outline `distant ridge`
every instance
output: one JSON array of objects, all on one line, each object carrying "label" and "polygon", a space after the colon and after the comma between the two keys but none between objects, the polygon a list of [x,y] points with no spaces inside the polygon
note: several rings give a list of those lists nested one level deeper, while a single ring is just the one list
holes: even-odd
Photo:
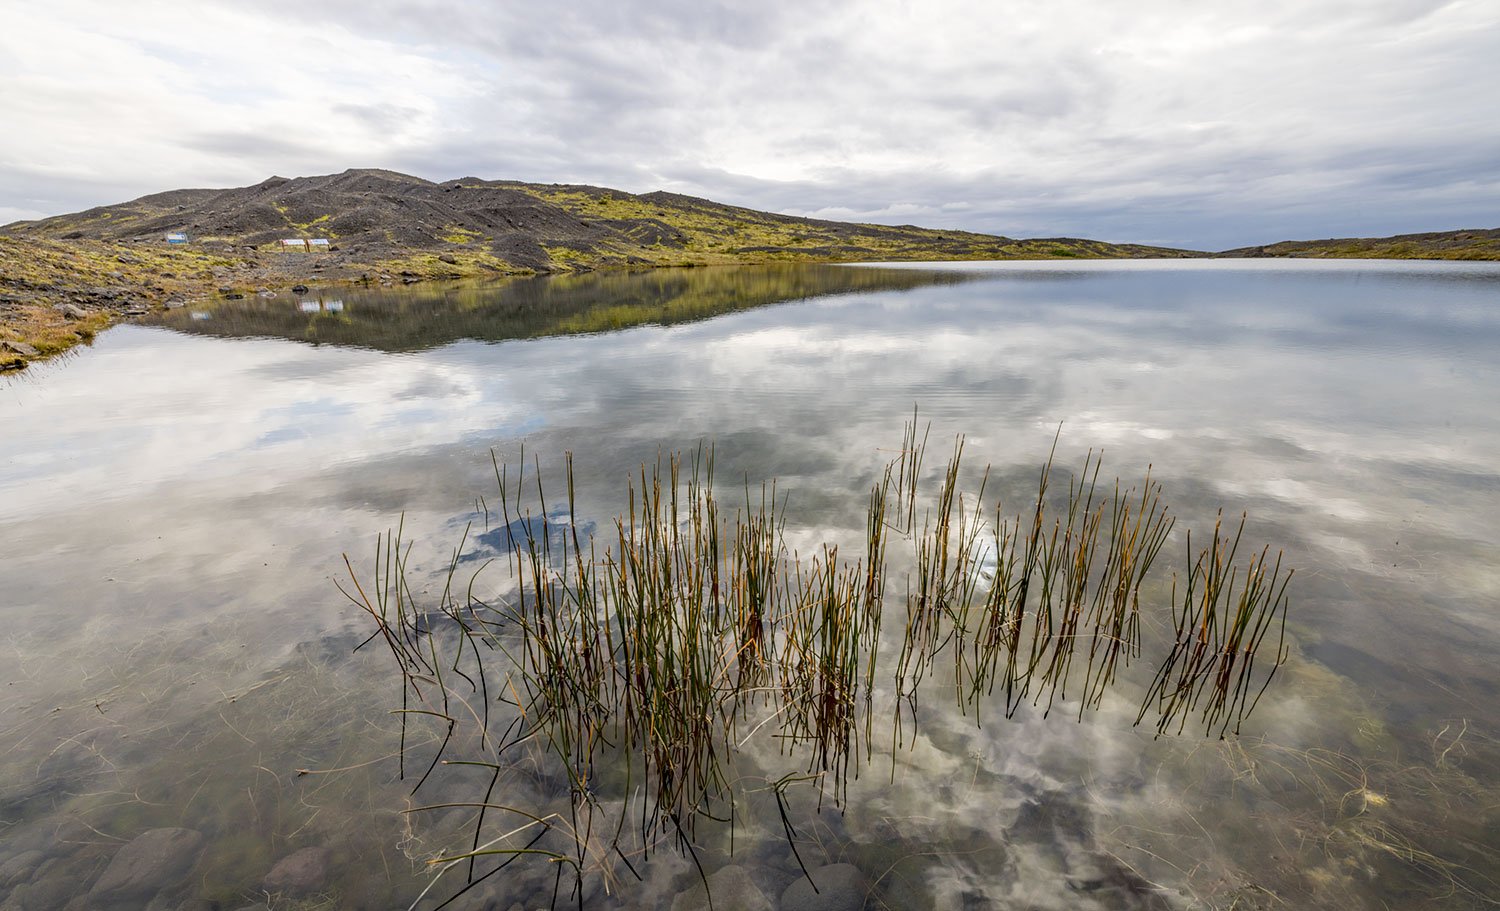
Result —
[{"label": "distant ridge", "polygon": [[1377,238],[1350,238],[1296,241],[1284,241],[1268,245],[1233,249],[1216,255],[1227,257],[1348,258],[1417,259],[1467,260],[1474,261],[1500,260],[1500,229],[1465,229],[1453,231],[1408,234]]},{"label": "distant ridge", "polygon": [[198,243],[258,248],[288,237],[329,237],[349,257],[370,262],[399,259],[418,252],[481,259],[498,271],[562,271],[618,265],[676,265],[778,260],[848,261],[869,260],[1149,257],[1200,255],[1189,251],[1070,238],[1023,240],[969,232],[835,222],[767,213],[663,191],[638,195],[592,186],[534,184],[467,177],[438,183],[383,169],[356,169],[333,175],[289,179],[275,176],[253,186],[225,190],[185,189],[153,194],[132,201],[0,228],[17,237],[119,242],[158,241],[168,232],[185,231]]}]

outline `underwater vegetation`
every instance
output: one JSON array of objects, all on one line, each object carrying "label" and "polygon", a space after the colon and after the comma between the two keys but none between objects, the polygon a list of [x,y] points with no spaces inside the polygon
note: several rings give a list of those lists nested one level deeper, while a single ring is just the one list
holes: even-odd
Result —
[{"label": "underwater vegetation", "polygon": [[[440,596],[419,599],[408,580],[410,546],[399,529],[379,539],[373,568],[361,573],[347,557],[347,597],[367,614],[401,677],[402,776],[412,778],[417,799],[439,769],[457,766],[484,772],[471,799],[430,802],[411,811],[472,812],[467,848],[431,859],[456,897],[515,862],[529,860],[555,864],[553,901],[584,903],[585,880],[602,877],[611,887],[657,851],[677,851],[699,866],[696,848],[706,828],[733,827],[750,802],[773,803],[793,854],[797,851],[790,792],[805,789],[841,808],[851,779],[914,743],[924,700],[945,689],[967,716],[1064,708],[1079,720],[1121,690],[1123,669],[1141,662],[1136,723],[1172,735],[1194,727],[1219,740],[1237,733],[1287,658],[1285,628],[1292,572],[1268,549],[1240,554],[1245,519],[1217,522],[1200,547],[1188,533],[1186,563],[1164,579],[1157,566],[1176,522],[1150,472],[1135,485],[1101,478],[1102,460],[1092,452],[1063,485],[1050,455],[1038,473],[1035,495],[1014,513],[986,499],[989,469],[966,488],[961,436],[940,473],[924,472],[928,437],[913,415],[899,448],[869,489],[863,540],[828,541],[800,550],[787,539],[788,503],[774,481],[742,489],[743,501],[728,508],[716,493],[714,448],[660,456],[627,483],[623,508],[601,536],[577,509],[571,454],[566,457],[564,500],[550,501],[540,470],[494,463],[505,546],[464,580],[458,577],[468,537],[455,549]],[[520,762],[560,778],[569,796],[562,811],[507,800],[500,774]],[[750,743],[772,742],[782,769],[745,771],[738,764]],[[435,725],[437,743],[408,758],[406,726]]]}]

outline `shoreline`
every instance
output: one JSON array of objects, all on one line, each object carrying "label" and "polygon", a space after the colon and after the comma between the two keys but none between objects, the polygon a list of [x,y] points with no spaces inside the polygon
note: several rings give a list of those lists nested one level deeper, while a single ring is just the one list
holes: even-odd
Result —
[{"label": "shoreline", "polygon": [[[572,261],[553,269],[515,268],[482,252],[388,248],[378,257],[356,257],[343,253],[280,253],[222,243],[172,247],[134,242],[24,238],[0,234],[0,375],[8,375],[92,341],[98,333],[121,322],[195,303],[239,299],[260,293],[306,290],[310,286],[382,285],[602,271],[645,271],[650,269],[786,263],[857,264],[866,260],[809,255],[792,247],[761,256],[663,257],[661,261],[632,263]],[[935,249],[908,262],[953,262],[1060,261],[1181,258],[1084,255],[958,256]],[[1260,252],[1256,259],[1307,259],[1477,261],[1471,256],[1319,256]],[[1240,256],[1206,253],[1191,257],[1208,259],[1247,258],[1242,250]]]},{"label": "shoreline", "polygon": [[[133,318],[202,302],[239,299],[264,292],[299,291],[311,286],[393,285],[438,281],[508,278],[552,274],[787,263],[852,264],[869,260],[813,255],[789,247],[755,256],[740,254],[689,255],[667,249],[655,260],[627,262],[575,259],[544,269],[514,267],[485,251],[382,248],[373,256],[355,256],[335,249],[328,253],[284,253],[223,243],[167,246],[136,241],[56,240],[0,234],[0,375],[25,369],[27,365],[91,342],[97,332]],[[957,256],[935,248],[901,260],[913,262],[1002,261],[990,256]],[[1120,258],[1069,251],[1068,256],[1020,255],[1009,259],[1045,261],[1107,260]]]}]

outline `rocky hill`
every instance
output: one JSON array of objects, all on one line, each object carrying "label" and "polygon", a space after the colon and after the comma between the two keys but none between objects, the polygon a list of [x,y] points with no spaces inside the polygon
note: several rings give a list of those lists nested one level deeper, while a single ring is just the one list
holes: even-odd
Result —
[{"label": "rocky hill", "polygon": [[[230,189],[180,189],[78,213],[0,226],[0,368],[24,366],[27,360],[64,350],[115,320],[214,296],[231,299],[298,285],[361,281],[377,284],[624,268],[755,263],[1194,256],[1196,252],[1068,238],[1022,240],[968,232],[836,222],[772,214],[664,192],[636,195],[606,188],[464,178],[438,183],[390,171],[365,169],[318,177],[269,179],[254,186]],[[280,243],[287,239],[325,239],[328,245],[301,252]],[[167,234],[186,233],[188,243],[168,244]]]},{"label": "rocky hill", "polygon": [[665,192],[636,195],[598,187],[532,184],[464,178],[438,183],[384,170],[352,170],[336,175],[290,179],[274,177],[251,187],[222,190],[177,190],[83,212],[5,226],[0,232],[19,237],[161,244],[168,232],[185,232],[200,249],[273,252],[282,238],[328,238],[342,259],[408,272],[549,272],[614,266],[682,265],[789,260],[823,261],[1175,256],[1194,255],[1186,251],[1067,238],[1024,240],[966,232],[834,222],[766,213]]}]

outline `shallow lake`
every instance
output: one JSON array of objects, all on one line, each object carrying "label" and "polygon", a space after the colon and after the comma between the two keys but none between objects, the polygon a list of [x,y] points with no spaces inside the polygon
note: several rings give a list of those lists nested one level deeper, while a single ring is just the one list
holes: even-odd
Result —
[{"label": "shallow lake", "polygon": [[[467,863],[430,875],[475,842],[473,807],[412,808],[486,801],[553,818],[549,839],[569,826],[570,786],[534,743],[506,753],[492,791],[490,768],[442,765],[412,794],[444,735],[432,717],[408,718],[402,762],[402,675],[378,642],[355,651],[377,628],[338,588],[374,580],[380,534],[400,526],[412,598],[436,603],[456,549],[460,588],[487,559],[508,560],[495,466],[541,473],[562,502],[564,453],[572,453],[580,533],[610,543],[630,479],[669,453],[712,444],[718,490],[730,515],[774,477],[789,546],[806,558],[824,543],[863,540],[866,500],[916,408],[934,478],[961,433],[968,485],[991,465],[983,508],[1024,509],[1051,452],[1057,485],[1102,449],[1101,485],[1154,478],[1178,522],[1163,551],[1159,597],[1222,512],[1231,526],[1246,512],[1243,552],[1283,551],[1290,582],[1284,665],[1236,737],[1134,725],[1149,666],[1127,673],[1098,711],[981,705],[960,713],[934,672],[916,730],[876,721],[870,751],[842,791],[763,727],[746,726],[733,767],[736,821],[597,850],[576,867],[544,853],[483,856],[477,872],[514,861],[447,907],[695,907],[705,875],[747,908],[825,907],[798,891],[809,870],[827,902],[856,893],[872,908],[1490,907],[1500,888],[1500,264],[1311,261],[1146,261],[876,266],[774,266],[522,279],[494,285],[330,289],[186,309],[103,333],[91,347],[0,382],[0,875],[0,908],[432,908],[463,886]],[[907,591],[899,556],[886,593],[887,619],[903,614]],[[639,790],[601,775],[601,807]],[[529,818],[493,813],[486,841]]]}]

